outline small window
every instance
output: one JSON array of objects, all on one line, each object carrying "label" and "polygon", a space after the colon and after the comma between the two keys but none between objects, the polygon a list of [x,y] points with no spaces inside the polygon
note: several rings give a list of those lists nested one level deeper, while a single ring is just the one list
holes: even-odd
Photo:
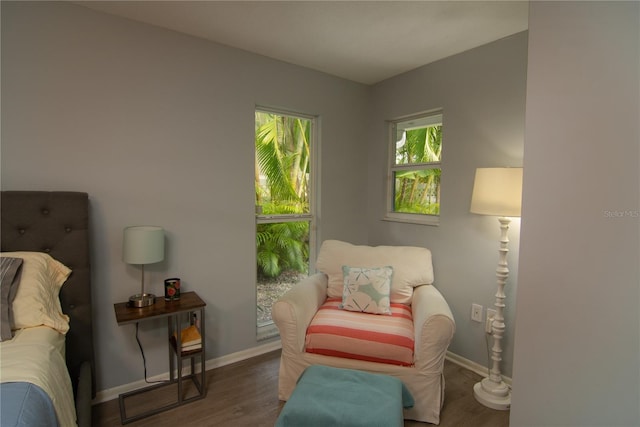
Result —
[{"label": "small window", "polygon": [[443,117],[442,112],[438,111],[414,116],[400,120],[391,122],[391,143],[390,151],[387,213],[384,219],[395,221],[437,225],[439,221],[441,192],[442,126]]}]

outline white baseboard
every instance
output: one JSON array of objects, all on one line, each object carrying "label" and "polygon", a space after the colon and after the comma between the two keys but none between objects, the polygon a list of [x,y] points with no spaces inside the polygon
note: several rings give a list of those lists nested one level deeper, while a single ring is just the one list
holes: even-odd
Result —
[{"label": "white baseboard", "polygon": [[[488,371],[487,367],[479,364],[456,354],[447,350],[446,359],[453,363],[484,377],[488,377]],[[507,385],[512,386],[512,378],[502,375],[503,380]]]},{"label": "white baseboard", "polygon": [[214,359],[206,360],[206,370],[208,370],[220,367],[241,361],[276,350],[281,349],[281,342],[279,339],[274,341],[259,345],[255,347],[251,348],[227,355]]},{"label": "white baseboard", "polygon": [[[214,369],[220,367],[241,361],[273,351],[277,350],[281,348],[281,340],[275,340],[275,341],[213,359],[205,361],[206,370]],[[133,382],[97,392],[96,397],[91,404],[97,404],[118,398],[120,394],[139,389],[149,385],[143,380]],[[169,379],[169,372],[147,378],[150,381],[161,381]],[[188,374],[190,370],[190,366],[185,366],[184,373]],[[196,371],[199,371],[199,364],[196,364]]]}]

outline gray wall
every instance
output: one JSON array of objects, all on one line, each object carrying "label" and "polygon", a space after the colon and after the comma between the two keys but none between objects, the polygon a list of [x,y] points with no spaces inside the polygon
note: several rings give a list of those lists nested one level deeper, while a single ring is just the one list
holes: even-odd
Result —
[{"label": "gray wall", "polygon": [[518,282],[515,358],[511,426],[640,426],[640,353],[639,348],[640,320],[638,312],[640,282],[639,121],[640,2],[531,2],[530,13],[522,226],[520,268]]},{"label": "gray wall", "polygon": [[[495,298],[500,228],[496,217],[475,215],[469,212],[475,169],[479,167],[522,166],[527,55],[527,36],[525,32],[470,50],[390,79],[374,87],[369,139],[369,239],[372,244],[411,244],[431,248],[435,272],[435,284],[448,301],[458,326],[449,351],[486,366],[487,362],[487,349],[483,324],[470,321],[471,304],[475,302],[492,309]],[[441,107],[444,115],[443,137],[441,215],[439,227],[382,221],[386,206],[386,189],[388,138],[387,120]],[[503,373],[511,376],[517,267],[520,219],[514,219],[510,232],[509,258],[511,275],[506,288],[507,295],[505,316],[507,328],[503,342]]]},{"label": "gray wall", "polygon": [[[360,220],[361,207],[366,204],[366,164],[360,162],[367,111],[368,87],[169,31],[103,14],[75,5],[61,2],[17,4],[2,1],[2,145],[1,184],[3,190],[76,190],[90,193],[93,247],[93,292],[99,391],[142,379],[142,365],[132,325],[117,327],[112,306],[139,290],[140,270],[121,262],[122,229],[128,225],[153,224],[165,227],[167,235],[166,261],[147,268],[151,291],[161,295],[163,278],[181,276],[185,290],[196,290],[207,303],[207,358],[214,358],[256,346],[255,246],[254,233],[254,107],[258,105],[282,107],[322,117],[321,165],[332,172],[322,175],[321,235],[366,243],[366,224]],[[150,375],[167,372],[165,321],[140,324]]]}]

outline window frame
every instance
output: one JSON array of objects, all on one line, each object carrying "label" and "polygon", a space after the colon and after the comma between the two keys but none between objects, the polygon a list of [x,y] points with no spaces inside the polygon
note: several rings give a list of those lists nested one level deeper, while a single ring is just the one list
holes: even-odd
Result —
[{"label": "window frame", "polygon": [[[316,246],[318,232],[317,215],[319,204],[319,173],[320,165],[319,160],[320,130],[320,116],[312,115],[278,108],[256,105],[253,112],[259,112],[294,117],[310,121],[310,143],[309,184],[308,188],[309,200],[309,212],[301,214],[271,214],[265,215],[255,211],[255,225],[274,223],[299,222],[309,222],[309,275],[315,270]],[[263,325],[256,324],[256,341],[263,341],[280,335],[274,322]]]},{"label": "window frame", "polygon": [[[399,124],[413,120],[425,120],[429,122],[433,118],[440,118],[436,122],[440,123],[443,129],[443,141],[444,139],[444,114],[442,109],[435,109],[401,117],[393,120],[388,120],[388,161],[386,185],[386,210],[383,220],[388,221],[424,225],[439,226],[441,213],[437,215],[430,214],[395,212],[395,184],[394,173],[400,171],[420,170],[431,169],[440,169],[441,173],[441,180],[443,169],[442,164],[444,147],[441,148],[440,162],[396,164],[396,157],[397,129]],[[428,123],[424,127],[431,125]]]}]

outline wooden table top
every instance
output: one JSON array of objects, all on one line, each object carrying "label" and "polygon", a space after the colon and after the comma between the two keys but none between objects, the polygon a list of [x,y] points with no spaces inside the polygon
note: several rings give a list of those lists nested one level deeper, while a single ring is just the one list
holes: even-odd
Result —
[{"label": "wooden table top", "polygon": [[138,307],[130,307],[127,302],[118,303],[114,304],[114,308],[118,325],[130,323],[134,323],[140,320],[144,320],[157,317],[167,317],[179,313],[199,309],[207,305],[194,291],[188,292],[181,293],[180,300],[174,301],[165,301],[162,296],[156,298],[156,302],[148,307],[136,308]]}]

